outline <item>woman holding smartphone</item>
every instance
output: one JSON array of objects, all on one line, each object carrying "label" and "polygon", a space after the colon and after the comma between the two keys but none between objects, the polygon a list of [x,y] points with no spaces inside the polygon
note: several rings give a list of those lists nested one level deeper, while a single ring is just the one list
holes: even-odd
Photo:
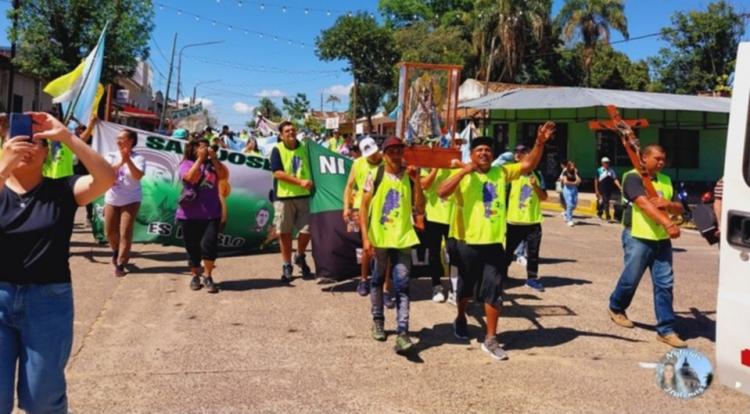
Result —
[{"label": "woman holding smartphone", "polygon": [[[115,173],[106,161],[82,140],[78,139],[58,120],[46,113],[30,113],[33,123],[33,136],[14,136],[5,140],[0,158],[0,249],[3,253],[3,264],[0,268],[0,412],[11,412],[14,407],[14,386],[17,372],[19,407],[30,413],[67,413],[66,384],[64,370],[70,353],[73,336],[73,296],[69,263],[70,245],[75,213],[78,207],[88,204],[106,191],[114,183]],[[57,179],[43,177],[42,173],[50,141],[56,141],[70,148],[89,171],[88,175],[78,175]]]},{"label": "woman holding smartphone", "polygon": [[[218,244],[222,214],[222,206],[219,190],[219,182],[228,178],[228,170],[217,158],[216,150],[210,146],[207,138],[188,142],[185,149],[183,161],[179,165],[179,173],[183,186],[176,217],[182,226],[184,242],[192,275],[190,286],[191,290],[200,290],[204,285],[209,293],[219,293],[212,278],[212,274],[217,256]],[[201,279],[203,268],[206,275]]]}]

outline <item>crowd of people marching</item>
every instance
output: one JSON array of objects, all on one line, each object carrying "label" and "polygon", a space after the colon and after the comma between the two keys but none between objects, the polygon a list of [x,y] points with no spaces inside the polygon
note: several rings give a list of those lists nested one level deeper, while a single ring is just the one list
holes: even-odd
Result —
[{"label": "crowd of people marching", "polygon": [[[371,337],[377,341],[386,341],[385,308],[396,309],[395,351],[406,355],[415,347],[409,331],[412,248],[420,244],[426,251],[435,302],[449,301],[457,305],[452,334],[463,340],[470,339],[466,311],[471,299],[481,303],[487,321],[481,347],[490,357],[501,360],[509,358],[497,340],[504,282],[510,264],[517,261],[526,265],[527,287],[543,293],[543,280],[539,276],[539,254],[543,231],[541,205],[548,197],[542,177],[536,170],[546,143],[555,136],[555,124],[550,121],[539,127],[533,147],[518,145],[513,152],[494,159],[494,140],[485,136],[471,139],[469,161],[454,161],[450,168],[419,169],[404,162],[405,142],[390,136],[380,145],[369,136],[359,140],[335,134],[322,144],[354,160],[344,193],[342,219],[349,230],[362,234],[361,271],[356,292],[367,297],[372,318]],[[68,259],[75,211],[105,194],[105,225],[115,276],[125,276],[129,262],[134,221],[142,199],[140,180],[146,173],[146,162],[136,149],[139,135],[126,129],[117,136],[117,151],[100,156],[88,144],[93,124],[72,133],[53,116],[35,112],[33,136],[6,137],[0,157],[0,247],[6,255],[0,275],[0,412],[12,411],[17,366],[19,405],[30,412],[64,412],[67,406],[64,371],[72,343],[73,300]],[[303,280],[316,277],[305,259],[309,243],[309,199],[314,188],[305,140],[299,140],[294,124],[284,121],[279,126],[279,140],[263,155],[256,139],[244,131],[236,136],[226,127],[217,134],[209,128],[195,134],[176,129],[172,137],[186,140],[183,159],[177,168],[183,185],[175,218],[182,226],[191,275],[189,288],[217,293],[220,285],[213,280],[218,242],[227,214],[225,199],[229,192],[229,171],[216,156],[221,147],[269,157],[274,183],[274,228],[279,238],[282,283],[293,283],[293,265],[300,268]],[[597,171],[596,192],[603,201],[598,215],[610,218],[609,200],[615,188],[621,189],[628,206],[623,218],[624,268],[609,299],[608,316],[620,327],[633,328],[626,312],[646,268],[652,269],[658,340],[676,348],[687,346],[674,331],[672,253],[670,240],[681,234],[668,215],[682,212],[669,178],[660,172],[667,158],[663,147],[648,144],[642,151],[643,162],[660,197],[648,197],[640,174],[627,172],[619,182],[606,157]],[[565,220],[571,227],[581,178],[573,162],[566,162],[560,177]],[[73,173],[55,179],[43,173],[51,146],[64,144],[80,162]],[[441,283],[448,274],[448,288]],[[293,234],[298,240],[293,250]]]}]

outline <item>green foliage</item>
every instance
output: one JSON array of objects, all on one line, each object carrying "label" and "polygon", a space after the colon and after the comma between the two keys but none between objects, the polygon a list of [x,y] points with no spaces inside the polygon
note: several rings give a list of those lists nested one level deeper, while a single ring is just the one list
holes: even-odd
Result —
[{"label": "green foliage", "polygon": [[728,2],[722,0],[709,4],[706,11],[677,12],[672,17],[672,28],[662,29],[662,38],[669,43],[669,47],[661,49],[658,56],[651,59],[658,88],[670,93],[692,94],[704,91],[722,90],[726,83],[722,78],[734,72],[736,52],[740,41],[745,32],[745,24],[743,16]]},{"label": "green foliage", "polygon": [[[139,59],[146,59],[149,55],[148,43],[153,27],[154,10],[151,0],[56,0],[54,1],[22,1],[18,14],[18,30],[14,33],[12,29],[8,29],[9,38],[18,42],[19,46],[18,53],[14,61],[21,71],[46,79],[53,79],[74,69],[95,45],[106,22],[112,20],[106,38],[102,83],[108,83],[119,75],[131,76]],[[8,13],[11,19],[15,13],[12,8]]]},{"label": "green foliage", "polygon": [[616,89],[620,89],[642,91],[646,90],[650,83],[647,63],[644,61],[633,62],[623,53],[615,51],[611,46],[603,46],[596,50],[591,71],[591,86],[597,88]]},{"label": "green foliage", "polygon": [[471,53],[471,44],[463,38],[461,31],[454,27],[444,27],[432,28],[428,23],[420,22],[394,32],[395,48],[400,52],[402,61],[441,64],[456,64],[463,65]]},{"label": "green foliage", "polygon": [[[381,103],[387,92],[386,88],[381,85],[364,83],[359,83],[357,89],[357,118],[362,117],[367,117],[369,130],[372,130],[372,124],[371,120],[372,116],[376,114],[381,107]],[[350,112],[353,99],[354,87],[350,93]]]},{"label": "green foliage", "polygon": [[341,100],[338,96],[334,95],[330,95],[326,98],[325,102],[331,104],[331,111],[335,111],[335,106],[336,104],[341,102]]},{"label": "green foliage", "polygon": [[391,31],[385,27],[379,26],[375,19],[362,12],[352,15],[344,15],[338,18],[334,26],[323,31],[316,39],[316,54],[322,61],[345,60],[348,64],[346,70],[352,73],[355,79],[360,82],[378,84],[387,88],[391,87],[393,82],[392,69],[400,57],[395,48]]},{"label": "green foliage", "polygon": [[281,119],[282,114],[281,110],[277,107],[271,99],[267,97],[264,97],[259,100],[258,105],[256,112],[260,113],[266,118],[274,122],[275,122]]},{"label": "green foliage", "polygon": [[556,18],[556,22],[562,29],[563,38],[569,42],[578,37],[584,45],[582,54],[583,66],[587,73],[586,80],[587,85],[592,86],[592,67],[597,45],[609,43],[611,29],[618,30],[627,40],[629,36],[627,20],[624,10],[624,0],[567,0]]},{"label": "green foliage", "polygon": [[324,125],[316,118],[310,116],[304,119],[304,128],[309,131],[315,134],[320,134],[325,130]]},{"label": "green foliage", "polygon": [[437,25],[442,26],[449,26],[462,23],[461,19],[465,13],[469,13],[473,8],[474,4],[474,0],[433,0],[429,1],[421,0],[380,0],[378,8],[382,14],[386,16],[386,21],[389,26],[396,27],[404,27],[417,22],[433,22]]},{"label": "green foliage", "polygon": [[288,114],[291,120],[300,120],[305,118],[305,114],[310,111],[310,103],[306,96],[306,94],[302,93],[297,93],[293,99],[287,99],[285,96],[282,100],[283,106],[284,111]]}]

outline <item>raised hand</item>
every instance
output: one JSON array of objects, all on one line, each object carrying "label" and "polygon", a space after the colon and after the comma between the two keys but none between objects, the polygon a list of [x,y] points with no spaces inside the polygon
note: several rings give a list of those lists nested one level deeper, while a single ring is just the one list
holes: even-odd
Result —
[{"label": "raised hand", "polygon": [[537,141],[543,144],[552,139],[556,131],[556,127],[555,123],[551,121],[547,121],[547,122],[538,128],[537,135]]}]

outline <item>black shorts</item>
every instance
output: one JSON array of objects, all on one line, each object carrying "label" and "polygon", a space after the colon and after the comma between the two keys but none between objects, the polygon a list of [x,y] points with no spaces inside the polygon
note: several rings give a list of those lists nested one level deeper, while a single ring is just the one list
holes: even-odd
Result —
[{"label": "black shorts", "polygon": [[474,296],[474,290],[478,287],[477,298],[486,304],[495,304],[501,299],[502,291],[502,284],[506,270],[504,263],[504,248],[502,244],[474,245],[458,242],[458,248],[461,264],[457,289],[458,297],[463,300]]}]

